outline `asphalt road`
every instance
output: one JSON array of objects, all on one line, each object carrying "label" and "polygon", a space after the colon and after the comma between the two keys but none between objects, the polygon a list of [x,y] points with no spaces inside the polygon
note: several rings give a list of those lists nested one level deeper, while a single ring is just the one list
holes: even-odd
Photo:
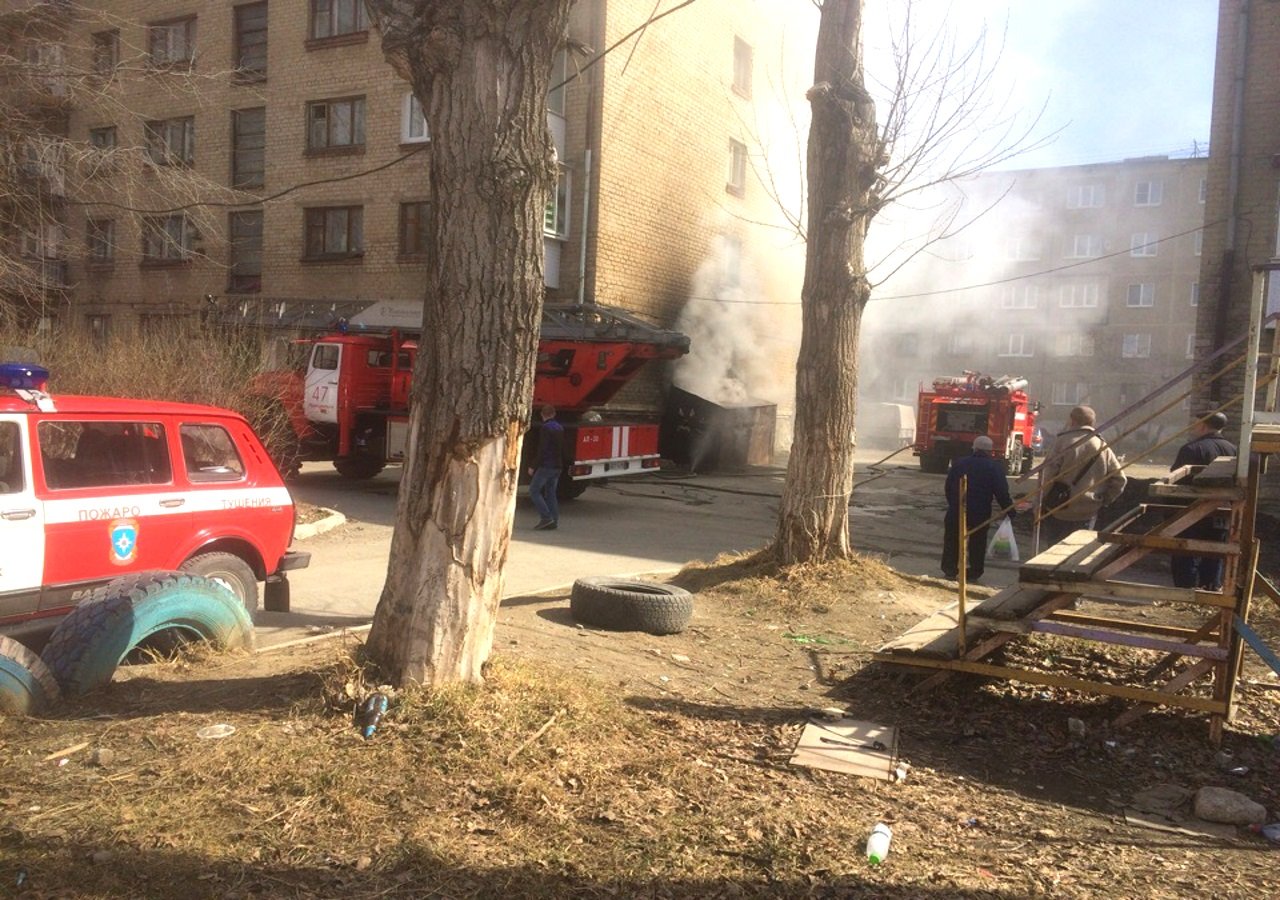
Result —
[{"label": "asphalt road", "polygon": [[[770,542],[785,472],[778,468],[757,468],[744,473],[669,477],[661,473],[590,488],[580,499],[563,505],[557,531],[533,531],[538,516],[525,496],[518,501],[515,529],[505,576],[505,596],[516,596],[564,586],[584,575],[626,576],[675,571],[691,560],[710,560],[722,553],[756,549]],[[297,498],[345,513],[348,524],[297,545],[313,553],[310,568],[292,573],[292,611],[288,614],[262,613],[259,618],[259,643],[268,645],[303,636],[318,629],[368,623],[384,582],[400,470],[392,468],[368,482],[343,481],[327,464],[308,464],[292,488]],[[851,531],[855,548],[882,556],[900,571],[937,576],[943,512],[942,475],[925,475],[907,452],[874,469],[870,465],[885,454],[868,449],[858,453]],[[1015,563],[991,560],[982,583],[1000,588],[1017,580]]]}]

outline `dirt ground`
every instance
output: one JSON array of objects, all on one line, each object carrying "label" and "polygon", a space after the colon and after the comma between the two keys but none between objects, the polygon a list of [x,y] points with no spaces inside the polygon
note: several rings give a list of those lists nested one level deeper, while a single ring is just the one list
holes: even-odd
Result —
[{"label": "dirt ground", "polygon": [[[1280,851],[1244,831],[1231,838],[1190,837],[1127,825],[1122,811],[1136,792],[1159,784],[1228,786],[1250,795],[1280,818],[1280,689],[1251,658],[1240,717],[1225,738],[1245,776],[1219,771],[1203,720],[1182,713],[1156,712],[1117,732],[1107,724],[1123,705],[1065,691],[957,677],[930,693],[911,692],[920,676],[868,661],[871,650],[954,598],[944,582],[903,576],[870,560],[778,573],[758,561],[739,559],[688,568],[673,580],[696,592],[694,621],[685,633],[664,637],[583,629],[571,619],[565,594],[506,600],[485,687],[395,696],[384,726],[366,743],[350,725],[351,699],[368,689],[367,674],[351,661],[355,639],[335,639],[256,656],[207,658],[132,668],[109,689],[41,720],[0,721],[0,893],[26,897],[836,897],[1262,897],[1280,894]],[[810,709],[833,706],[899,729],[908,779],[889,783],[792,767],[786,762]],[[1103,679],[1155,660],[1155,654],[1036,639],[1007,652],[1010,663]],[[894,828],[886,864],[870,868],[862,855],[866,836],[878,820]],[[1255,623],[1274,645],[1280,642],[1280,610],[1263,607]],[[224,740],[200,740],[195,732],[217,722],[237,728]],[[1068,732],[1072,716],[1086,725],[1084,738]],[[1135,611],[1164,619],[1167,609]]]}]

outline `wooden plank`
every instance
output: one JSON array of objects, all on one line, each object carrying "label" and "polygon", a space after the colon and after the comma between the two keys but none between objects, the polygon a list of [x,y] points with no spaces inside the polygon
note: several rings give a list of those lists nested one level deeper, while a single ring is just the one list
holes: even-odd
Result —
[{"label": "wooden plank", "polygon": [[[1163,693],[1173,693],[1182,689],[1198,678],[1212,671],[1216,663],[1210,660],[1201,660],[1180,673],[1159,689]],[[1113,720],[1112,725],[1117,728],[1124,727],[1147,712],[1155,708],[1155,704],[1147,703],[1141,703],[1123,712]]]},{"label": "wooden plank", "polygon": [[1192,484],[1182,484],[1170,485],[1158,483],[1152,483],[1148,488],[1148,496],[1159,499],[1180,499],[1189,500],[1212,499],[1229,502],[1233,502],[1242,498],[1243,490],[1238,488],[1198,487]]},{"label": "wooden plank", "polygon": [[1236,476],[1237,459],[1234,455],[1229,457],[1223,456],[1215,459],[1191,477],[1192,484],[1201,487],[1217,488],[1222,487],[1238,487]]},{"label": "wooden plank", "polygon": [[1028,582],[1026,586],[1040,588],[1051,591],[1071,593],[1098,599],[1109,598],[1182,603],[1225,608],[1235,608],[1235,599],[1216,592],[1112,580],[1104,581],[1047,581]]},{"label": "wooden plank", "polygon": [[1045,581],[1078,581],[1088,579],[1097,569],[1119,553],[1116,549],[1097,540],[1097,532],[1078,530],[1064,540],[1042,552],[1022,566],[1019,571],[1020,580],[1029,583],[1041,583]]},{"label": "wooden plank", "polygon": [[1049,617],[1054,621],[1061,621],[1083,625],[1094,625],[1124,631],[1142,632],[1184,638],[1193,642],[1217,636],[1212,633],[1202,636],[1199,629],[1177,626],[1157,624],[1092,615],[1069,610],[1060,610]]},{"label": "wooden plank", "polygon": [[1171,641],[1137,634],[1125,634],[1101,629],[1051,621],[1042,621],[1028,625],[1030,631],[1137,648],[1174,653],[1200,658],[1222,661],[1227,658],[1227,649],[1216,646],[1204,646],[1193,643]]},{"label": "wooden plank", "polygon": [[1234,616],[1234,623],[1235,629],[1241,637],[1249,646],[1276,674],[1280,676],[1280,656],[1270,649],[1260,636],[1246,623],[1241,620],[1239,616]]},{"label": "wooden plank", "polygon": [[[1188,638],[1189,641],[1196,642],[1208,639],[1217,635],[1220,618],[1216,613],[1197,629],[1195,633]],[[1180,658],[1180,654],[1172,653],[1163,658],[1144,674],[1144,678],[1149,679],[1154,679],[1171,666]]]},{"label": "wooden plank", "polygon": [[1252,448],[1254,452],[1263,453],[1280,453],[1280,425],[1269,424],[1255,424],[1252,435]]},{"label": "wooden plank", "polygon": [[1180,483],[1194,474],[1196,467],[1192,465],[1185,465],[1169,472],[1169,474],[1154,482],[1152,486],[1156,484],[1167,485]]},{"label": "wooden plank", "polygon": [[1160,691],[1086,680],[1061,675],[962,660],[939,660],[876,653],[872,658],[877,661],[923,668],[942,669],[1068,689],[1088,693],[1100,694],[1161,705],[1174,706],[1222,715],[1226,710],[1226,704],[1213,699],[1164,693]]},{"label": "wooden plank", "polygon": [[986,599],[971,610],[970,614],[980,618],[993,619],[1014,619],[1023,617],[1040,606],[1054,594],[1036,586],[1030,588],[1020,585],[1013,585]]},{"label": "wooden plank", "polygon": [[[883,645],[879,651],[884,653],[920,654],[935,658],[954,659],[961,655],[958,648],[958,604],[952,604],[921,621],[906,632]],[[991,630],[982,619],[971,618],[966,624],[967,636],[976,640]]]},{"label": "wooden plank", "polygon": [[1240,548],[1237,543],[1167,537],[1159,535],[1119,534],[1108,533],[1099,536],[1100,542],[1133,547],[1142,547],[1153,550],[1179,551],[1196,555],[1227,556],[1239,556]]}]

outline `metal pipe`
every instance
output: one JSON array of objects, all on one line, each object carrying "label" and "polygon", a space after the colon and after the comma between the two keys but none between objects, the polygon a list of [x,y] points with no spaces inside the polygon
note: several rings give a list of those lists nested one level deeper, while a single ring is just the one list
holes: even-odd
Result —
[{"label": "metal pipe", "polygon": [[958,629],[957,644],[960,658],[966,654],[966,606],[968,534],[967,529],[967,475],[960,478],[959,489],[958,530],[959,552],[957,567],[958,593]]},{"label": "metal pipe", "polygon": [[590,206],[592,161],[592,150],[587,148],[584,155],[583,194],[582,220],[580,228],[580,252],[578,276],[579,280],[578,296],[577,301],[579,305],[583,305],[585,301],[585,291],[587,240]]}]

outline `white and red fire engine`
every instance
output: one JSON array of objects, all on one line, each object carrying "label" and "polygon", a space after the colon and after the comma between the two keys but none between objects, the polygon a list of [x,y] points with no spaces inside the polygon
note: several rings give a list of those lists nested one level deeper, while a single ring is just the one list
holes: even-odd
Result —
[{"label": "white and red fire engine", "polygon": [[253,612],[258,604],[258,581],[266,581],[267,608],[288,608],[287,570],[306,567],[310,554],[289,551],[295,521],[293,501],[265,449],[244,417],[228,410],[189,404],[87,396],[46,394],[47,370],[26,364],[0,364],[0,627],[10,634],[66,612],[97,587],[125,573],[153,570],[183,570],[224,583]]},{"label": "white and red fire engine", "polygon": [[1040,405],[1030,401],[1026,392],[1027,379],[1010,376],[993,377],[966,370],[961,376],[945,376],[934,379],[931,387],[922,386],[919,390],[916,435],[913,451],[919,457],[922,472],[946,473],[952,459],[971,453],[973,441],[980,436],[989,436],[993,445],[993,456],[1005,460],[1009,475],[1029,471],[1032,465],[1036,415]]},{"label": "white and red fire engine", "polygon": [[[407,446],[410,393],[419,346],[413,336],[420,321],[420,303],[414,308],[383,302],[350,319],[335,331],[313,339],[305,370],[267,372],[258,380],[259,391],[279,399],[297,442],[276,456],[282,471],[289,475],[301,460],[331,461],[342,476],[356,479],[373,477],[387,465],[403,461]],[[626,313],[593,304],[549,307],[544,310],[535,374],[533,409],[552,403],[566,432],[566,469],[559,486],[563,496],[578,496],[590,481],[656,470],[659,466],[659,424],[633,416],[597,412],[650,360],[678,358],[688,352],[689,338],[677,332],[660,329]],[[533,441],[526,441],[526,454],[532,451]]]}]

